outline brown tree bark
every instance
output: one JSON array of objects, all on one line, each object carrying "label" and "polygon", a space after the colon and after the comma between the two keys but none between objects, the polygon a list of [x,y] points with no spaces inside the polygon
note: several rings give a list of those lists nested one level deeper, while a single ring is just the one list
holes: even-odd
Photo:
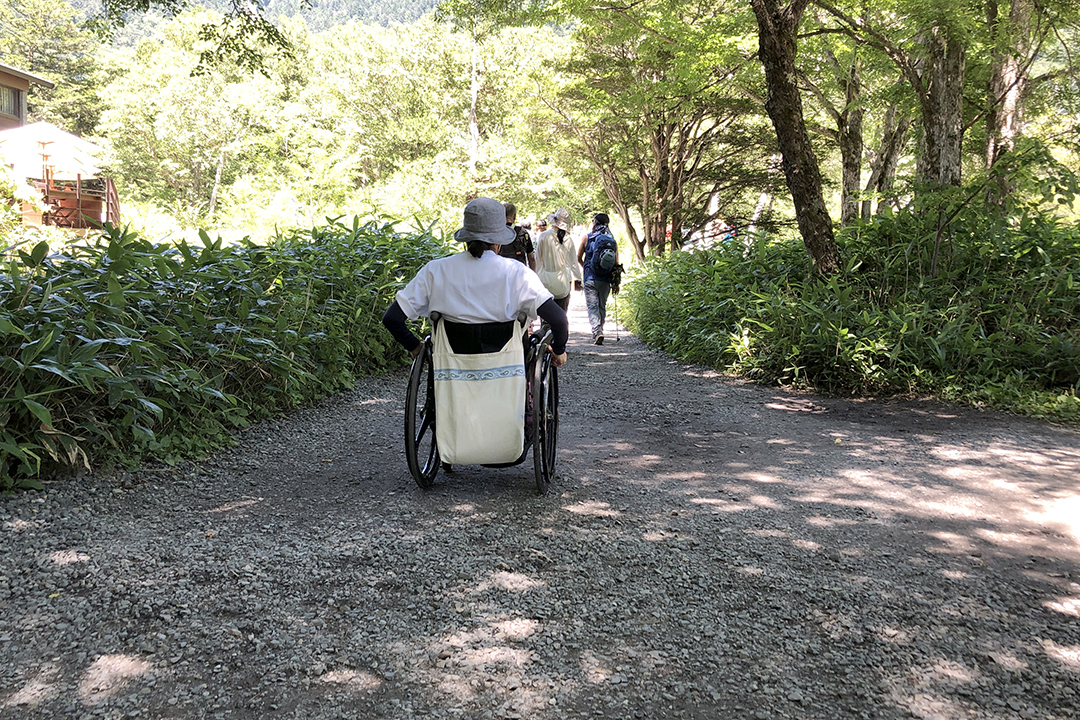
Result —
[{"label": "brown tree bark", "polygon": [[797,29],[810,0],[795,0],[783,8],[777,0],[750,0],[759,26],[759,56],[764,66],[768,91],[765,106],[776,132],[786,179],[794,202],[799,230],[815,268],[821,273],[830,274],[840,270],[840,260],[830,217],[824,202],[820,170],[812,148],[806,127],[795,67]]}]

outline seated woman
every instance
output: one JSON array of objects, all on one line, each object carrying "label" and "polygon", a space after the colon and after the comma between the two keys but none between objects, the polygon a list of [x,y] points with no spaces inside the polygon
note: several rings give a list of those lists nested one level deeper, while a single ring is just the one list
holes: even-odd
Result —
[{"label": "seated woman", "polygon": [[383,323],[398,342],[415,357],[422,349],[422,342],[409,331],[404,321],[439,312],[447,319],[457,323],[478,324],[512,322],[522,311],[531,319],[538,316],[548,323],[553,333],[551,348],[553,366],[562,366],[567,360],[565,347],[568,336],[568,318],[533,271],[523,264],[498,256],[498,247],[515,239],[515,230],[505,225],[505,207],[496,200],[482,197],[471,201],[465,206],[463,227],[455,233],[455,239],[466,243],[466,251],[427,263],[406,287],[397,293],[396,299],[383,316]]},{"label": "seated woman", "polygon": [[[444,462],[468,464],[512,463],[524,458],[530,433],[529,397],[520,331],[539,314],[551,328],[551,364],[557,367],[566,363],[567,317],[533,271],[520,262],[498,255],[499,246],[515,238],[515,231],[506,225],[503,204],[488,198],[476,198],[465,207],[463,226],[454,237],[467,243],[467,251],[430,262],[401,290],[383,318],[384,325],[415,358],[425,345],[408,330],[405,319],[440,314],[442,321],[434,323],[433,346],[437,444]],[[523,315],[529,322],[518,321]]]}]

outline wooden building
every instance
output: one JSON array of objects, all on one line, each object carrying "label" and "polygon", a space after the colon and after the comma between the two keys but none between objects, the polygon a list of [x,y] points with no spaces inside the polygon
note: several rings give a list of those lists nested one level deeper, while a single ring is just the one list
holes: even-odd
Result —
[{"label": "wooden building", "polygon": [[27,94],[31,84],[51,89],[55,86],[51,81],[7,65],[0,64],[0,130],[4,130],[25,125],[27,117]]},{"label": "wooden building", "polygon": [[25,178],[40,194],[41,204],[22,203],[23,224],[32,225],[49,225],[80,230],[98,227],[104,221],[119,225],[120,217],[118,196],[111,178],[104,177],[97,166],[102,150],[97,145],[45,122],[31,124],[0,131],[0,160],[10,166],[19,178]]}]

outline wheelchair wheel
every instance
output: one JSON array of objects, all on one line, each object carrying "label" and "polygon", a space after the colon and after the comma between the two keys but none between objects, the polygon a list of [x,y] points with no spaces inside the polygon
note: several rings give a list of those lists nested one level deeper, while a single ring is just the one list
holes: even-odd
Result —
[{"label": "wheelchair wheel", "polygon": [[532,444],[534,467],[537,489],[540,494],[545,494],[553,477],[557,458],[557,446],[559,419],[559,398],[557,368],[552,365],[547,343],[543,343],[539,348],[540,356],[534,364],[532,385],[534,421]]},{"label": "wheelchair wheel", "polygon": [[408,465],[411,473],[418,485],[425,489],[431,488],[440,467],[440,459],[435,434],[436,413],[435,404],[433,358],[430,343],[425,342],[423,351],[413,360],[406,397],[405,426],[405,446]]}]

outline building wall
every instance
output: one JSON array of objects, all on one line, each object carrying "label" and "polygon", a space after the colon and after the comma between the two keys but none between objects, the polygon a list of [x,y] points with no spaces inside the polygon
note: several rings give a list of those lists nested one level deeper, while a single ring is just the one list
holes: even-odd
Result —
[{"label": "building wall", "polygon": [[29,87],[29,81],[0,70],[0,130],[18,127],[25,124],[27,113],[27,105],[26,100]]}]

